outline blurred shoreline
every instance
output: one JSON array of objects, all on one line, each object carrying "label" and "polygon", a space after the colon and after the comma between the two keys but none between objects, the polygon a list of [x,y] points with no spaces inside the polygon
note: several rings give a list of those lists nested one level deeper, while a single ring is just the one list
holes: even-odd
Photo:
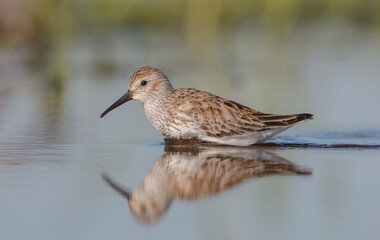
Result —
[{"label": "blurred shoreline", "polygon": [[258,0],[254,1],[248,0],[225,1],[221,0],[187,1],[169,0],[156,1],[152,0],[136,1],[102,0],[83,1],[69,0],[0,0],[0,41],[6,44],[17,45],[53,44],[58,41],[62,41],[83,32],[92,31],[107,32],[112,29],[122,30],[126,28],[167,30],[180,32],[187,39],[211,36],[219,30],[227,28],[233,28],[243,25],[260,26],[276,33],[288,32],[300,26],[304,27],[317,22],[329,20],[340,21],[362,28],[379,28],[380,22],[380,2],[373,0],[366,1],[354,0],[341,1],[337,0],[318,0],[314,1],[302,0],[278,0],[272,1]]}]

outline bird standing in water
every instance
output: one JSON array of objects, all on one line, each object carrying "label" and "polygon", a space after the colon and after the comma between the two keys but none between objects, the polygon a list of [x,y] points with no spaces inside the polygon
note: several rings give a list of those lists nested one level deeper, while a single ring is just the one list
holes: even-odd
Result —
[{"label": "bird standing in water", "polygon": [[108,112],[132,99],[143,104],[147,118],[158,131],[167,138],[174,139],[198,139],[204,141],[230,145],[246,146],[261,143],[278,134],[299,122],[311,119],[313,115],[308,113],[284,115],[266,114],[247,107],[235,102],[215,95],[210,93],[190,88],[174,89],[166,75],[157,68],[149,67],[140,67],[130,78],[128,91],[105,111],[99,117],[104,117]]}]

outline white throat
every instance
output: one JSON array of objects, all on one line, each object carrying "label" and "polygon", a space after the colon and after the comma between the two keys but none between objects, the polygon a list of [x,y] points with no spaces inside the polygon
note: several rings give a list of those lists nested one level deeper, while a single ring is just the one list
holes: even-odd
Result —
[{"label": "white throat", "polygon": [[148,119],[156,129],[156,130],[162,134],[162,135],[167,136],[167,110],[165,107],[164,101],[164,97],[159,97],[161,98],[152,98],[147,101],[144,103],[144,107],[145,113]]}]

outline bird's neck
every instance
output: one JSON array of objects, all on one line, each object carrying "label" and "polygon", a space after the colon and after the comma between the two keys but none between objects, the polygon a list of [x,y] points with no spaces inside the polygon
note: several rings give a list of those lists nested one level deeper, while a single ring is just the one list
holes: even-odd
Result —
[{"label": "bird's neck", "polygon": [[167,101],[170,97],[172,93],[173,92],[166,92],[165,94],[161,94],[151,98],[149,100],[144,103],[144,108],[146,115],[148,119],[156,129],[158,131],[165,136],[166,136],[167,128],[168,109],[166,105]]},{"label": "bird's neck", "polygon": [[163,105],[166,101],[166,99],[170,98],[173,93],[174,90],[167,90],[169,91],[165,91],[158,94],[152,94],[143,104],[145,109],[150,108],[158,108],[163,107]]}]

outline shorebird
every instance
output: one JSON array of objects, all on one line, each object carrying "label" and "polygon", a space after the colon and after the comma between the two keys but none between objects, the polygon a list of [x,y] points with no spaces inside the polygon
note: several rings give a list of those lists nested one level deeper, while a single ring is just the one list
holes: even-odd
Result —
[{"label": "shorebird", "polygon": [[168,209],[173,201],[177,200],[186,201],[191,201],[211,196],[222,192],[229,189],[245,180],[255,178],[266,176],[281,175],[308,175],[312,174],[311,169],[297,165],[277,155],[261,149],[219,146],[201,146],[197,148],[186,148],[187,145],[172,146],[165,145],[165,152],[154,164],[146,174],[143,185],[133,189],[129,189],[115,182],[107,175],[103,173],[102,177],[109,185],[127,199],[130,211],[134,218],[142,223],[152,223],[158,220]]},{"label": "shorebird", "polygon": [[284,115],[269,114],[257,111],[236,102],[215,95],[210,93],[190,88],[174,89],[166,75],[157,68],[149,67],[141,67],[130,76],[128,91],[99,116],[103,117],[110,111],[132,99],[143,104],[146,115],[148,119],[157,130],[165,137],[171,139],[194,139],[221,144],[231,145],[246,146],[261,143],[278,134],[299,122],[311,119],[313,115],[307,113]]}]

